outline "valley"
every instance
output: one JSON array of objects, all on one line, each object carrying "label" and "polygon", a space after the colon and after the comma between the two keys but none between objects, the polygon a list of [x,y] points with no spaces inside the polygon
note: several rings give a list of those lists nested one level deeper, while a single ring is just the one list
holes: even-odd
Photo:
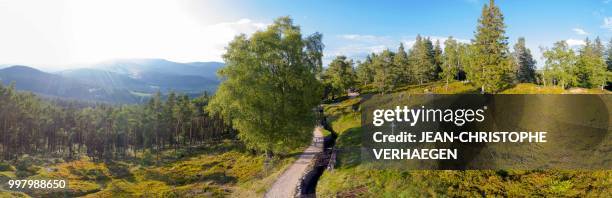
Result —
[{"label": "valley", "polygon": [[158,91],[164,95],[170,92],[176,92],[186,94],[192,97],[196,97],[205,92],[211,93],[215,91],[220,82],[216,75],[216,71],[223,66],[223,63],[215,62],[204,62],[182,63],[173,62],[161,59],[122,59],[109,61],[86,66],[87,67],[70,69],[53,72],[45,72],[29,66],[13,65],[7,65],[0,70],[0,82],[5,85],[9,85],[14,82],[17,90],[32,92],[43,97],[94,102],[102,102],[118,104],[129,104],[145,102],[153,94]]}]

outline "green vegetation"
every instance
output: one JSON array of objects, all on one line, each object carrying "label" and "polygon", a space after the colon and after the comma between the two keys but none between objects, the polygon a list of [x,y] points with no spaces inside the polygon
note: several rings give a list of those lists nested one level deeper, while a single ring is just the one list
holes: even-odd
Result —
[{"label": "green vegetation", "polygon": [[499,8],[495,5],[493,0],[488,5],[483,6],[481,17],[478,22],[477,29],[470,50],[472,51],[469,59],[469,63],[465,67],[468,79],[477,87],[481,87],[481,92],[486,93],[495,93],[507,87],[512,83],[513,77],[513,63],[509,53],[507,37],[505,35],[505,30],[504,17]]},{"label": "green vegetation", "polygon": [[[192,100],[186,95],[169,94],[166,101],[162,101],[160,92],[156,94],[147,104],[115,106],[106,104],[92,104],[75,102],[43,100],[33,94],[16,92],[13,84],[7,87],[0,85],[0,104],[1,108],[0,119],[0,138],[0,157],[4,160],[13,160],[18,159],[24,155],[53,157],[68,160],[78,159],[82,154],[96,161],[131,158],[138,152],[152,152],[158,155],[163,150],[170,148],[174,149],[185,148],[228,137],[234,136],[235,131],[227,125],[217,116],[211,116],[204,108],[208,105],[209,96],[205,94],[198,98]],[[18,176],[27,176],[33,171],[20,168],[19,164],[14,164],[18,171]]]},{"label": "green vegetation", "polygon": [[[27,168],[36,170],[33,174],[22,179],[66,179],[69,189],[65,192],[41,191],[24,191],[31,196],[35,197],[74,196],[97,197],[134,197],[151,196],[174,197],[224,197],[228,196],[243,197],[251,197],[262,196],[277,176],[284,168],[295,160],[294,156],[277,156],[266,163],[265,155],[251,153],[242,143],[231,140],[225,140],[220,142],[208,144],[188,149],[181,149],[177,152],[184,153],[184,157],[175,159],[173,150],[164,151],[160,156],[164,162],[163,165],[142,165],[141,162],[146,155],[140,154],[130,160],[119,160],[103,162],[94,162],[85,158],[73,161],[56,163],[52,160],[44,162],[34,158],[27,159]],[[0,178],[17,179],[16,171],[0,172]],[[20,192],[12,192],[0,190],[2,196],[10,194],[28,196]]]},{"label": "green vegetation", "polygon": [[346,56],[338,56],[331,62],[323,75],[323,81],[325,85],[327,94],[331,95],[332,101],[337,95],[341,95],[354,86],[355,82],[355,72],[353,68],[353,64],[352,60],[347,60]]},{"label": "green vegetation", "polygon": [[[251,148],[267,152],[270,156],[274,153],[285,152],[289,149],[300,147],[312,137],[312,131],[315,115],[312,109],[319,103],[321,90],[320,82],[316,78],[319,65],[313,65],[314,62],[320,62],[321,56],[310,56],[313,49],[304,45],[313,42],[302,38],[299,27],[294,25],[292,20],[288,17],[280,17],[265,30],[256,32],[249,39],[244,35],[236,37],[227,48],[227,53],[223,56],[226,63],[225,67],[219,71],[220,76],[224,79],[208,108],[212,113],[221,115],[229,123],[239,131],[238,137]],[[323,48],[313,48],[319,51]],[[318,61],[306,60],[310,58]]]},{"label": "green vegetation", "polygon": [[[612,39],[606,49],[598,36],[593,42],[587,38],[584,45],[576,51],[570,47],[565,41],[556,42],[552,48],[543,50],[544,66],[541,71],[536,71],[536,63],[530,50],[526,46],[525,37],[519,37],[511,52],[508,45],[508,39],[505,35],[506,28],[503,15],[499,7],[492,0],[483,7],[474,38],[470,43],[461,43],[450,37],[445,42],[445,47],[442,51],[438,40],[434,44],[430,38],[424,38],[418,35],[412,48],[407,52],[401,42],[397,53],[387,49],[379,53],[373,53],[367,56],[363,62],[358,61],[356,67],[355,88],[361,88],[362,92],[375,92],[384,94],[413,85],[420,85],[434,83],[441,80],[449,84],[454,81],[466,82],[475,87],[482,93],[498,93],[514,86],[518,83],[534,83],[545,87],[557,86],[562,89],[577,88],[589,89],[598,88],[602,90],[609,84],[612,74]],[[344,59],[345,63],[353,61]],[[343,81],[352,81],[347,78]]]},{"label": "green vegetation", "polygon": [[523,83],[536,83],[536,61],[534,60],[530,50],[526,46],[524,37],[520,37],[517,42],[514,46],[514,51],[513,55],[517,65],[517,72],[516,76],[518,82]]},{"label": "green vegetation", "polygon": [[[360,104],[361,98],[352,98],[333,104],[325,104],[325,113],[330,119],[330,123],[339,135],[336,146],[339,151],[337,159],[336,169],[324,173],[317,186],[317,195],[323,197],[470,197],[479,196],[526,197],[540,196],[551,197],[600,197],[612,193],[612,171],[607,170],[597,171],[551,170],[481,170],[459,171],[436,171],[396,169],[392,168],[380,169],[370,167],[366,164],[360,164],[361,156],[360,148],[362,139],[360,123],[361,115],[355,106]],[[406,94],[420,94],[429,89],[431,93],[442,94],[465,93],[478,92],[478,89],[460,82],[455,82],[447,86],[443,83],[434,83],[425,85],[404,87],[394,91],[393,95]],[[541,93],[559,94],[572,92],[556,87],[543,87],[532,84],[518,84],[517,86],[507,89],[501,92],[510,94]],[[587,92],[602,91],[597,89],[587,90]]]},{"label": "green vegetation", "polygon": [[442,69],[441,78],[445,81],[447,85],[451,82],[459,78],[458,75],[460,71],[461,71],[463,67],[461,59],[461,52],[463,48],[463,45],[459,43],[450,36],[445,42],[445,49],[444,49]]},{"label": "green vegetation", "polygon": [[[0,183],[9,179],[68,179],[68,192],[36,191],[13,192],[0,188],[0,197],[11,196],[57,197],[68,196],[106,197],[221,197],[225,196],[246,197],[261,196],[282,170],[294,160],[294,152],[309,143],[315,119],[314,107],[323,100],[331,98],[324,106],[324,112],[334,131],[338,133],[336,146],[339,150],[336,170],[325,172],[318,184],[318,196],[409,197],[434,196],[462,197],[485,196],[522,197],[541,196],[600,196],[612,194],[612,171],[515,170],[461,171],[408,171],[396,169],[376,170],[359,163],[362,131],[360,110],[362,97],[345,96],[347,90],[357,89],[362,94],[461,94],[472,93],[541,94],[610,93],[603,89],[609,80],[612,63],[612,40],[606,50],[599,38],[592,42],[587,39],[585,46],[575,52],[565,41],[555,43],[553,48],[543,50],[545,61],[543,71],[535,71],[535,61],[523,38],[519,38],[512,53],[509,48],[502,11],[491,1],[482,10],[474,38],[471,43],[461,43],[450,37],[442,50],[440,42],[419,36],[409,51],[401,43],[396,53],[388,49],[369,55],[354,68],[353,60],[339,55],[325,71],[322,66],[323,47],[322,34],[317,33],[303,38],[300,28],[288,17],[278,18],[268,27],[249,36],[239,35],[229,44],[223,57],[227,65],[218,72],[223,80],[215,96],[204,95],[194,99],[171,92],[165,100],[158,92],[144,105],[129,105],[85,104],[74,102],[42,100],[32,94],[15,92],[14,85],[0,88],[0,158]],[[332,133],[324,129],[324,136]]]}]

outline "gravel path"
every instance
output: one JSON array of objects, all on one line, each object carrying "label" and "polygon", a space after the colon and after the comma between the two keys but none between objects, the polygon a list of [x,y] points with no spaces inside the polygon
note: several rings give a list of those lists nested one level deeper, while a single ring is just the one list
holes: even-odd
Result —
[{"label": "gravel path", "polygon": [[[272,186],[265,195],[266,198],[289,198],[294,196],[297,187],[300,179],[305,173],[308,166],[313,159],[316,154],[322,151],[323,143],[321,142],[315,145],[314,138],[311,144],[299,157],[290,167],[286,169],[280,177],[276,180]],[[321,127],[316,127],[314,131],[314,137],[321,139],[323,136],[321,132]]]}]

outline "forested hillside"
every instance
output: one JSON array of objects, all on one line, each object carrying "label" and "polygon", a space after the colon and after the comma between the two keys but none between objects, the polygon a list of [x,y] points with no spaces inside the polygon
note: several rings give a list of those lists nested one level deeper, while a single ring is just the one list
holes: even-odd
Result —
[{"label": "forested hillside", "polygon": [[216,71],[223,67],[224,63],[216,62],[204,62],[182,63],[174,62],[161,59],[119,59],[121,60],[108,61],[50,73],[27,66],[10,66],[0,69],[0,80],[5,86],[14,82],[18,91],[30,91],[43,97],[94,102],[101,102],[117,104],[126,104],[145,103],[156,91],[161,91],[164,99],[171,91],[187,94],[191,97],[197,97],[204,92],[213,93],[221,81],[216,77]]},{"label": "forested hillside", "polygon": [[91,157],[94,161],[126,157],[145,150],[155,153],[159,152],[166,148],[178,148],[200,144],[204,142],[221,139],[226,136],[235,132],[218,117],[210,115],[204,110],[210,97],[206,94],[196,99],[191,99],[187,96],[170,93],[166,101],[162,101],[159,93],[152,97],[146,105],[133,105],[113,106],[105,104],[80,104],[76,102],[51,102],[43,100],[33,94],[16,92],[13,86],[0,86],[0,103],[2,107],[0,115],[2,132],[0,142],[0,153],[4,160],[13,160],[24,154],[35,155],[46,155],[71,158],[84,154]]},{"label": "forested hillside", "polygon": [[359,163],[362,136],[360,104],[371,94],[409,95],[414,94],[610,94],[606,87],[612,79],[612,40],[607,45],[598,37],[578,47],[572,47],[565,41],[555,42],[552,48],[543,48],[543,62],[539,68],[525,37],[515,38],[517,42],[512,47],[506,34],[507,27],[500,7],[491,0],[482,9],[472,40],[464,41],[451,37],[442,41],[419,35],[411,46],[401,42],[397,49],[386,49],[370,54],[361,61],[339,53],[327,67],[323,67],[324,49],[323,34],[316,32],[306,36],[291,17],[279,17],[266,27],[251,34],[238,35],[226,45],[222,63],[179,63],[158,59],[129,59],[104,62],[86,69],[67,70],[51,74],[20,66],[0,69],[0,77],[4,84],[0,86],[0,183],[17,179],[65,179],[70,183],[65,191],[9,190],[0,184],[0,196],[67,197],[85,196],[90,197],[260,197],[311,140],[313,127],[322,123],[329,124],[333,130],[325,131],[326,135],[337,135],[335,169],[326,171],[318,182],[317,193],[323,197],[454,197],[499,196],[503,197],[562,196],[578,197],[611,195],[611,171],[535,170],[411,171],[390,169],[374,170]]}]

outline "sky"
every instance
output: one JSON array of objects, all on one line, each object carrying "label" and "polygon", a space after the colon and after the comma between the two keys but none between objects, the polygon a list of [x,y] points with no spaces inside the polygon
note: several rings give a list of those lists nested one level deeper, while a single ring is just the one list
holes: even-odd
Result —
[{"label": "sky", "polygon": [[[179,62],[220,61],[226,45],[238,34],[250,34],[264,28],[279,16],[291,16],[296,24],[300,26],[304,35],[319,32],[324,35],[325,51],[324,63],[329,63],[336,55],[345,55],[358,61],[370,53],[388,49],[395,50],[401,42],[410,47],[417,34],[442,41],[450,36],[467,43],[472,39],[483,5],[490,0],[416,0],[402,1],[380,0],[191,0],[63,0],[49,1],[27,0],[0,0],[0,65],[18,64],[53,70],[72,68],[107,60],[129,58],[161,58]],[[499,0],[495,2],[500,7],[505,17],[507,35],[512,45],[519,37],[525,37],[529,47],[541,66],[542,62],[540,47],[550,47],[556,41],[565,40],[574,47],[580,47],[586,37],[592,38],[599,36],[607,43],[612,37],[612,0]]]}]

